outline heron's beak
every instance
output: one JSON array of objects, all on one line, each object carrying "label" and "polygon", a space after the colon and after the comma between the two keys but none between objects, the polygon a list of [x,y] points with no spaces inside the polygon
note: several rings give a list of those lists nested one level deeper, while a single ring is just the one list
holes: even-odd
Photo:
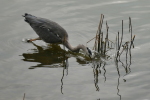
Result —
[{"label": "heron's beak", "polygon": [[87,47],[86,46],[87,49],[89,58],[92,59],[92,56],[91,58],[92,54],[91,50]]},{"label": "heron's beak", "polygon": [[26,18],[23,20],[28,23],[29,23],[29,22],[26,17],[26,16],[30,14],[26,13],[23,15],[21,16]]},{"label": "heron's beak", "polygon": [[25,14],[21,16],[25,17],[29,14],[27,13],[26,12]]}]

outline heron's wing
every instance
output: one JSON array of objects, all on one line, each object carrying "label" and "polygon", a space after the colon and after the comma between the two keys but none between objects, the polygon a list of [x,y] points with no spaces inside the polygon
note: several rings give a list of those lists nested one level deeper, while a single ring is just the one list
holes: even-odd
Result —
[{"label": "heron's wing", "polygon": [[48,25],[44,23],[45,24],[40,25],[38,29],[38,32],[37,32],[40,37],[46,42],[51,43],[55,43],[62,42],[62,38],[55,29],[56,28],[54,28],[49,25],[48,27]]},{"label": "heron's wing", "polygon": [[57,23],[46,19],[42,24],[42,25],[39,26],[42,28],[47,29],[48,33],[49,34],[54,35],[57,41],[58,40],[62,40],[60,41],[67,40],[68,39],[68,35],[65,29],[63,28],[58,24]]},{"label": "heron's wing", "polygon": [[46,30],[49,34],[52,34],[56,36],[57,38],[62,39],[62,35],[61,37],[60,31],[59,33],[58,30],[55,30],[57,29],[53,26],[49,25],[46,23],[45,23],[39,27],[42,28]]},{"label": "heron's wing", "polygon": [[44,22],[42,26],[44,26],[44,27],[49,29],[55,33],[55,35],[56,33],[58,37],[59,36],[61,38],[68,37],[68,35],[65,29],[60,26],[60,25],[55,22],[45,19],[47,21]]}]

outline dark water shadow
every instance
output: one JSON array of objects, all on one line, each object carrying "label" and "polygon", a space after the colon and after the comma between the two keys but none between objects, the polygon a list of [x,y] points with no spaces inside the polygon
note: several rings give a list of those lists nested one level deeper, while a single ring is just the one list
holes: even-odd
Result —
[{"label": "dark water shadow", "polygon": [[35,44],[32,41],[32,44],[37,48],[33,49],[29,49],[27,53],[23,53],[22,56],[24,57],[23,61],[31,62],[35,62],[39,63],[34,66],[30,66],[29,69],[32,69],[40,67],[51,68],[53,68],[64,67],[63,62],[70,58],[70,57],[74,57],[76,58],[76,62],[82,65],[84,64],[88,64],[90,60],[88,57],[84,56],[84,54],[80,53],[75,53],[70,51],[66,51],[66,50],[61,48],[59,44],[50,44],[46,46],[39,46]]}]

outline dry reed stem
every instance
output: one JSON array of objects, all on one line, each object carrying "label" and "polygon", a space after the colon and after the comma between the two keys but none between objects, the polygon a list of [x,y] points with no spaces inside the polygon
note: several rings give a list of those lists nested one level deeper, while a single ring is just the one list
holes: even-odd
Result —
[{"label": "dry reed stem", "polygon": [[[102,19],[102,14],[101,14],[100,22],[99,23],[98,29],[96,34],[96,40],[95,40],[95,43],[93,49],[95,49],[95,52],[97,48],[97,41],[99,41],[99,37],[101,36],[99,35],[99,30],[101,26],[101,19]],[[98,39],[98,40],[97,40]]]},{"label": "dry reed stem", "polygon": [[99,36],[98,41],[98,50],[97,50],[99,53],[102,48],[102,42],[101,41],[103,40],[100,40],[104,38],[100,38],[104,36],[101,36],[102,33],[102,30],[101,32],[103,22],[104,16],[105,15],[101,14],[101,19],[100,20],[98,32]]},{"label": "dry reed stem", "polygon": [[121,44],[122,46],[123,34],[123,19],[122,21],[122,31],[121,40],[119,48],[120,51]]}]

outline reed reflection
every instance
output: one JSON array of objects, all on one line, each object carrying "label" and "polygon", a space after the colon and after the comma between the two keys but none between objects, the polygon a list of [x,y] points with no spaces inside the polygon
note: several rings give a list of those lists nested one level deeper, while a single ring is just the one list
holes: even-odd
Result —
[{"label": "reed reflection", "polygon": [[[98,61],[93,59],[92,64],[94,79],[94,83],[96,90],[96,91],[100,91],[99,82],[99,76],[102,75],[103,75],[104,79],[104,82],[108,81],[107,80],[106,74],[107,70],[105,69],[106,63],[105,61],[109,59],[114,59],[114,61],[116,68],[118,76],[117,83],[117,87],[116,85],[117,91],[117,95],[119,96],[120,100],[121,100],[120,87],[119,89],[120,83],[120,77],[122,77],[121,75],[124,74],[123,77],[128,74],[131,72],[131,68],[130,67],[132,63],[131,58],[132,58],[131,53],[131,49],[127,48],[125,49],[129,49],[124,51],[127,51],[123,53],[125,53],[125,61],[122,61],[121,58],[124,58],[120,56],[122,55],[117,56],[113,58],[107,58],[107,57],[106,55],[105,60],[98,59],[100,60]],[[124,68],[124,72],[121,73],[120,70],[121,69],[122,71],[122,67]],[[126,79],[123,79],[124,82],[126,82]],[[125,71],[125,75],[124,73]]]},{"label": "reed reflection", "polygon": [[61,92],[63,95],[63,81],[65,74],[67,77],[68,73],[68,69],[69,65],[68,63],[68,59],[65,61],[64,61],[63,65],[64,64],[62,77],[61,80]]},{"label": "reed reflection", "polygon": [[[117,90],[118,90],[117,94],[120,98],[120,100],[121,100],[121,94],[119,93],[120,91],[119,87],[120,83],[120,80],[121,74],[119,70],[119,65],[122,65],[124,69],[125,73],[125,75],[124,76],[130,73],[131,71],[130,67],[131,65],[131,57],[132,59],[131,54],[131,49],[128,49],[128,46],[125,51],[126,51],[125,54],[126,55],[125,58],[126,61],[125,62],[121,61],[120,55],[115,57],[115,63],[118,74],[118,79]],[[126,79],[123,79],[124,82],[126,82]],[[130,58],[127,57],[130,56]]]},{"label": "reed reflection", "polygon": [[102,72],[101,69],[105,70],[104,71],[104,75],[103,73],[104,79],[104,83],[106,80],[106,75],[105,77],[106,72],[105,67],[105,62],[99,61],[101,62],[93,61],[92,60],[92,65],[94,77],[94,82],[96,90],[97,91],[101,90],[100,89],[98,85],[99,79],[98,80],[99,74],[100,76]]}]

